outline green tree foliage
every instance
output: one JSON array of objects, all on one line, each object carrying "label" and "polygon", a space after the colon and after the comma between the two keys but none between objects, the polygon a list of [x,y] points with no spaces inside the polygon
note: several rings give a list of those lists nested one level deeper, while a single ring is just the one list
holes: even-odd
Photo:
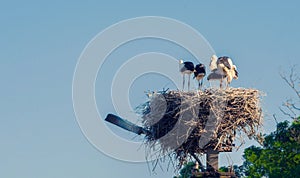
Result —
[{"label": "green tree foliage", "polygon": [[242,168],[244,167],[235,165],[231,168],[224,166],[223,166],[219,168],[219,172],[229,172],[233,171],[237,177],[241,177],[242,175],[242,170],[243,172]]},{"label": "green tree foliage", "polygon": [[294,99],[290,99],[285,102],[280,109],[283,114],[291,118],[293,121],[291,124],[287,121],[282,122],[277,124],[276,131],[273,132],[265,137],[264,139],[263,147],[258,147],[252,146],[246,149],[243,156],[245,160],[242,166],[239,167],[240,173],[244,176],[251,178],[262,177],[264,176],[272,178],[280,178],[278,177],[291,178],[300,177],[300,119],[299,114],[300,108],[295,104],[300,102],[300,78],[298,74],[295,65],[291,68],[290,75],[281,74],[281,78],[285,81],[295,94],[296,94]]},{"label": "green tree foliage", "polygon": [[245,161],[240,168],[243,175],[250,178],[259,178],[264,176],[274,178],[284,177],[285,178],[292,178],[300,176],[300,116],[291,123],[290,125],[288,121],[285,121],[277,124],[277,130],[266,136],[262,149],[261,147],[252,146],[246,149],[245,149],[243,157],[244,157]]},{"label": "green tree foliage", "polygon": [[[245,149],[243,156],[245,160],[242,166],[233,166],[233,170],[237,177],[259,178],[263,177],[278,178],[295,178],[300,177],[300,116],[291,123],[291,124],[287,121],[282,122],[277,124],[277,130],[264,137],[264,142],[262,147],[251,146],[251,147]],[[187,178],[191,177],[191,170],[193,169],[194,163],[193,162],[189,162],[181,169],[179,178]],[[229,172],[228,167],[222,167],[218,170],[221,172]]]},{"label": "green tree foliage", "polygon": [[188,163],[184,165],[182,169],[180,171],[180,176],[176,177],[173,178],[190,178],[192,175],[192,170],[195,164],[194,162],[188,162]]}]

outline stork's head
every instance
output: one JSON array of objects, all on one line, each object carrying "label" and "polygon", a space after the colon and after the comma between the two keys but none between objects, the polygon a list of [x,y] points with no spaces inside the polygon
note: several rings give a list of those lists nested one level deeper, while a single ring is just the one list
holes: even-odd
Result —
[{"label": "stork's head", "polygon": [[183,64],[183,60],[181,58],[179,61],[179,64]]},{"label": "stork's head", "polygon": [[219,58],[215,55],[216,54],[212,55],[211,60],[211,61],[215,61]]}]

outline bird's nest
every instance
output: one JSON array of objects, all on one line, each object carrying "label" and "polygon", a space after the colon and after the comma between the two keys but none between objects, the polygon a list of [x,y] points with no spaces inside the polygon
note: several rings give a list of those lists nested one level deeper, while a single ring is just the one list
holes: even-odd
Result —
[{"label": "bird's nest", "polygon": [[[183,164],[187,158],[196,154],[206,153],[207,150],[212,149],[220,151],[231,151],[235,138],[242,139],[244,135],[251,139],[253,138],[261,142],[261,136],[260,127],[262,123],[262,112],[260,104],[261,93],[257,90],[253,89],[235,88],[229,88],[225,90],[217,89],[206,89],[203,91],[184,92],[180,91],[167,91],[155,93],[151,96],[147,102],[137,108],[137,110],[141,115],[144,128],[150,131],[146,136],[146,144],[150,151],[158,153],[161,155],[175,155],[175,159],[179,162],[179,167]],[[245,143],[241,139],[239,143]]]}]

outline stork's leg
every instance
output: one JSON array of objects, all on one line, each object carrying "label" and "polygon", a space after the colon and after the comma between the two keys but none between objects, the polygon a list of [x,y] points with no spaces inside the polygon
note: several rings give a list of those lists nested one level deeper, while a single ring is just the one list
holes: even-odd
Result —
[{"label": "stork's leg", "polygon": [[183,78],[183,82],[182,91],[184,90],[185,80],[185,74],[182,74]]},{"label": "stork's leg", "polygon": [[200,85],[200,81],[198,81],[198,86],[197,95],[199,98],[200,94],[199,96]]},{"label": "stork's leg", "polygon": [[188,74],[188,92],[190,89],[190,74]]},{"label": "stork's leg", "polygon": [[198,90],[201,90],[203,83],[203,79],[201,79],[201,82],[199,79],[198,84]]},{"label": "stork's leg", "polygon": [[228,88],[231,83],[232,79],[231,75],[230,77],[229,75],[227,78],[227,84],[226,88]]},{"label": "stork's leg", "polygon": [[224,78],[220,79],[220,89],[222,89],[223,79]]},{"label": "stork's leg", "polygon": [[226,89],[229,87],[230,83],[228,80],[226,83]]},{"label": "stork's leg", "polygon": [[201,80],[200,88],[202,89],[203,83],[203,77]]},{"label": "stork's leg", "polygon": [[229,77],[227,75],[226,82],[226,90],[228,88],[229,82]]}]

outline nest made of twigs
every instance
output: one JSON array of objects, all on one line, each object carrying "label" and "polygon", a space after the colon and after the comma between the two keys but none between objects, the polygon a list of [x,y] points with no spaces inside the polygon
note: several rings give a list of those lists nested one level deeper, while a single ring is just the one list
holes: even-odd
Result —
[{"label": "nest made of twigs", "polygon": [[202,91],[185,92],[181,91],[167,91],[155,93],[151,96],[147,102],[140,106],[137,110],[141,115],[143,126],[151,132],[146,137],[146,143],[150,150],[163,154],[168,153],[175,153],[176,159],[181,160],[185,160],[190,155],[195,154],[206,153],[207,149],[212,149],[220,151],[231,151],[237,132],[242,133],[250,138],[254,138],[260,142],[262,141],[261,138],[260,127],[262,123],[262,110],[260,104],[261,92],[255,89],[233,88],[229,88],[225,90],[217,89],[206,89]]}]

